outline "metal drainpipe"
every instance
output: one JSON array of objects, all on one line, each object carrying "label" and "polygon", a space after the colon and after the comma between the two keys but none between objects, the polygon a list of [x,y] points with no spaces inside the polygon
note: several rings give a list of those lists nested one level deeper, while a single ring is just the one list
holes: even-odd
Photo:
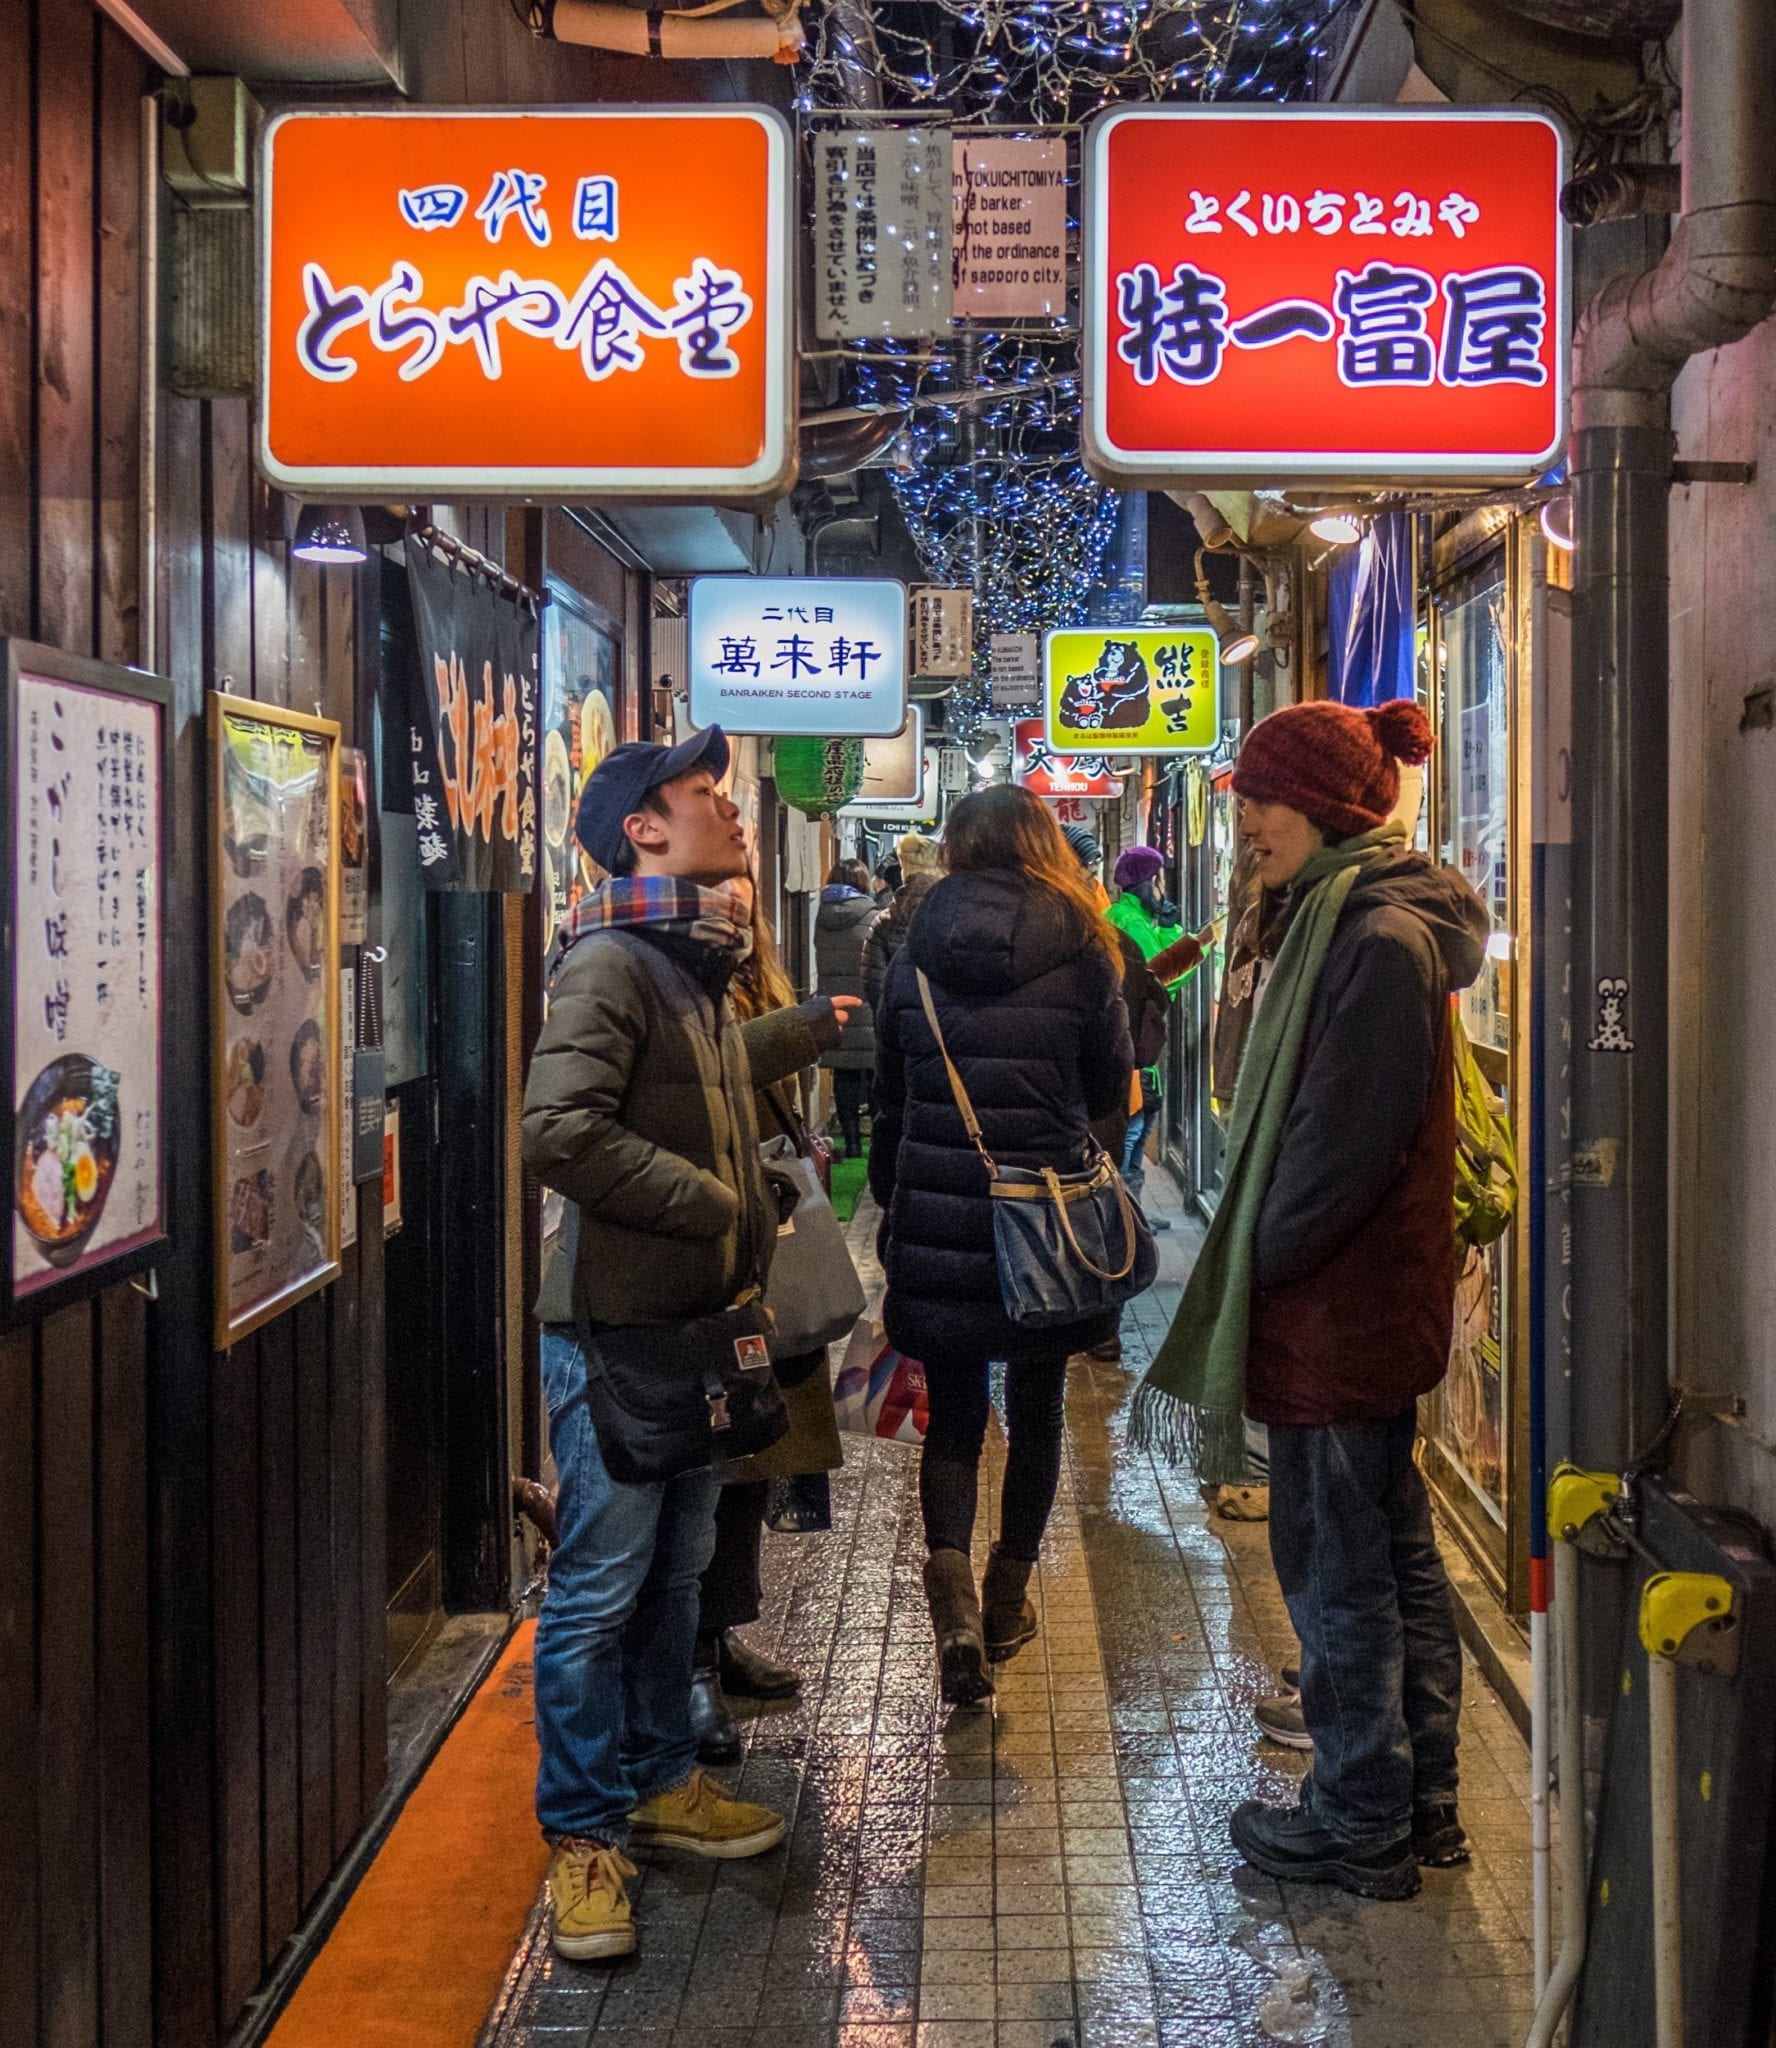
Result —
[{"label": "metal drainpipe", "polygon": [[[1776,154],[1768,110],[1776,96],[1776,8],[1767,0],[1688,0],[1683,21],[1683,215],[1659,264],[1606,285],[1585,311],[1575,336],[1572,456],[1576,535],[1574,610],[1573,1255],[1572,1386],[1574,1459],[1587,1467],[1619,1472],[1652,1440],[1665,1415],[1668,1381],[1668,498],[1671,472],[1670,389],[1687,358],[1750,333],[1776,303]],[[1589,1718],[1606,1714],[1628,1587],[1620,1571],[1603,1577],[1589,1559],[1591,1627],[1585,1704]]]}]

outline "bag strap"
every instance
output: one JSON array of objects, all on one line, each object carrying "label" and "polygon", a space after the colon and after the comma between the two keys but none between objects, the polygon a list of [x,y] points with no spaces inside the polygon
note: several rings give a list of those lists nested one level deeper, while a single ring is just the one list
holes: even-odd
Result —
[{"label": "bag strap", "polygon": [[1132,1269],[1139,1246],[1132,1211],[1132,1201],[1120,1176],[1111,1170],[1124,1225],[1127,1253],[1120,1269],[1109,1271],[1098,1268],[1079,1244],[1068,1213],[1068,1204],[1054,1168],[1043,1167],[1041,1174],[1059,1218],[1062,1230],[1074,1255],[1085,1269],[1099,1280],[1113,1284],[1123,1281]]},{"label": "bag strap", "polygon": [[984,1144],[981,1127],[959,1072],[948,1050],[938,1017],[930,984],[923,970],[915,970],[922,1006],[945,1065],[953,1097],[971,1141],[991,1173],[997,1170]]}]

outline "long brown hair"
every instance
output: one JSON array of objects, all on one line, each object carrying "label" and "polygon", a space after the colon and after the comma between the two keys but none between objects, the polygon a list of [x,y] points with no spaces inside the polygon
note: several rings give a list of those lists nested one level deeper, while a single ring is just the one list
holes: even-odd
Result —
[{"label": "long brown hair", "polygon": [[743,1021],[796,1004],[797,998],[778,951],[772,928],[764,912],[761,895],[755,884],[752,896],[751,930],[753,943],[751,953],[736,971],[730,985],[730,993],[737,1016]]},{"label": "long brown hair", "polygon": [[1061,896],[1077,912],[1086,937],[1099,946],[1120,972],[1121,958],[1112,927],[1104,917],[1088,879],[1045,804],[1025,788],[998,783],[961,799],[949,812],[945,823],[943,843],[946,866],[951,873],[985,869],[1006,869],[1023,872]]}]

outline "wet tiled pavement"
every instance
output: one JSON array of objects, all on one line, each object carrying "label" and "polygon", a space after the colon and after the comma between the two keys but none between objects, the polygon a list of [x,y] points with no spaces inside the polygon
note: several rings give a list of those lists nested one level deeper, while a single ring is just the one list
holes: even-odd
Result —
[{"label": "wet tiled pavement", "polygon": [[[1123,1408],[1134,1376],[1173,1308],[1190,1244],[1182,1227],[1166,1237],[1162,1285],[1130,1314],[1124,1367],[1075,1362],[1068,1395],[1068,1457],[1040,1571],[1041,1635],[1001,1676],[995,1712],[950,1714],[937,1701],[923,1601],[915,1455],[897,1447],[858,1445],[834,1485],[834,1535],[767,1540],[768,1609],[752,1636],[806,1674],[801,1702],[753,1719],[739,1788],[794,1816],[787,1849],[750,1864],[656,1860],[636,1891],[643,1953],[616,1968],[572,1965],[552,1956],[540,1902],[482,2038],[491,2048],[1100,2048],[1232,2048],[1284,2039],[1373,2048],[1511,2048],[1525,2037],[1531,2005],[1526,1754],[1504,1713],[1470,1666],[1464,1724],[1464,1813],[1477,1853],[1468,1870],[1429,1874],[1415,1903],[1373,1906],[1321,1888],[1280,1886],[1245,1868],[1226,1843],[1225,1818],[1243,1798],[1289,1794],[1300,1760],[1255,1739],[1249,1706],[1294,1647],[1261,1529],[1211,1517],[1192,1482],[1123,1449]],[[861,1260],[874,1226],[867,1209],[854,1229]]]}]

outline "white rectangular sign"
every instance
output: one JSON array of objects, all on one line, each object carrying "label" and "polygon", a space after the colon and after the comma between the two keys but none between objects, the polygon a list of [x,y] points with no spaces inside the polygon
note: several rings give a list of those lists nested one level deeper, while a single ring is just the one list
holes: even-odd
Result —
[{"label": "white rectangular sign", "polygon": [[693,729],[719,724],[733,734],[888,738],[899,732],[908,719],[906,589],[893,579],[709,576],[692,579],[689,604],[688,709]]},{"label": "white rectangular sign", "polygon": [[1066,145],[1063,140],[970,137],[957,137],[953,144],[954,290],[956,318],[1062,317],[1067,301],[1067,188]]},{"label": "white rectangular sign", "polygon": [[815,329],[822,339],[929,338],[948,331],[952,311],[951,130],[924,128],[815,132],[813,143],[815,174]]},{"label": "white rectangular sign", "polygon": [[921,796],[923,785],[923,763],[925,750],[923,706],[910,705],[906,724],[898,735],[865,741],[862,779],[852,805],[879,806],[885,804],[914,805]]},{"label": "white rectangular sign", "polygon": [[922,678],[958,678],[970,675],[973,669],[973,593],[969,588],[934,585],[915,585],[909,592],[913,649],[912,675]]},{"label": "white rectangular sign", "polygon": [[992,701],[994,708],[1012,708],[1037,702],[1041,694],[1041,661],[1040,638],[1036,633],[998,632],[990,635],[989,650]]},{"label": "white rectangular sign", "polygon": [[[930,820],[934,815],[939,784],[938,775],[939,750],[935,746],[923,745],[918,756],[917,787],[907,794],[890,797],[861,795],[845,807],[839,815],[860,817],[878,821],[895,820],[916,823]],[[891,748],[900,748],[902,739],[877,743]],[[869,787],[867,766],[864,789]]]}]

